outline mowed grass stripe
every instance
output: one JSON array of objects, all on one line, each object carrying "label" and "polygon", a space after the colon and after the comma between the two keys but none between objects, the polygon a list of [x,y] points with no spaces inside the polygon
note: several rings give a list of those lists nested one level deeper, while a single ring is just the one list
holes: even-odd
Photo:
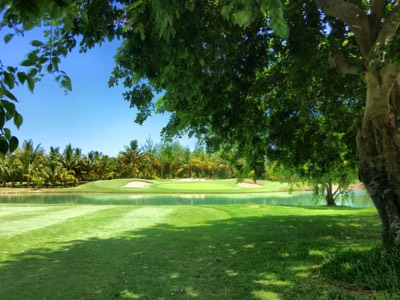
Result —
[{"label": "mowed grass stripe", "polygon": [[46,207],[34,206],[20,206],[20,207],[4,205],[0,205],[0,218],[1,218],[12,215],[19,215],[23,213],[39,212],[44,210],[48,210],[52,208],[47,206]]},{"label": "mowed grass stripe", "polygon": [[0,231],[0,237],[9,237],[23,233],[27,231],[36,230],[63,222],[70,219],[80,217],[84,215],[93,213],[102,210],[111,208],[108,206],[78,206],[80,207],[68,208],[62,209],[62,210],[33,217],[26,218],[19,220],[1,222]]},{"label": "mowed grass stripe", "polygon": [[[130,235],[132,230],[148,227],[161,223],[167,223],[169,218],[167,218],[175,209],[171,207],[145,207],[123,206],[101,206],[103,209],[64,220],[42,228],[34,228],[37,230],[29,230],[7,237],[7,243],[10,247],[4,245],[0,250],[0,258],[4,259],[10,255],[25,251],[29,247],[49,248],[54,249],[65,246],[70,243],[79,240],[87,240],[93,238],[99,238],[104,239],[117,236],[123,236],[125,232]],[[42,243],[50,239],[52,243],[48,245]],[[25,241],[29,241],[29,246]],[[79,206],[83,208],[86,206]]]},{"label": "mowed grass stripe", "polygon": [[174,211],[174,208],[170,207],[143,207],[129,212],[123,215],[119,218],[108,224],[104,226],[104,230],[112,232],[130,230],[138,228],[144,228],[152,226],[156,224],[161,223],[165,220],[168,215]]},{"label": "mowed grass stripe", "polygon": [[[160,223],[168,223],[169,217],[176,208],[168,207],[146,207],[124,206],[101,206],[103,209],[92,211],[92,213],[82,214],[51,225],[33,230],[27,230],[18,234],[7,236],[6,243],[0,247],[0,268],[3,262],[15,260],[15,256],[24,252],[29,249],[39,248],[46,252],[64,249],[69,247],[78,241],[82,241],[94,239],[106,239],[125,236],[126,235],[132,235],[132,231],[153,226]],[[80,206],[82,209],[86,206]],[[51,241],[51,243],[46,242]]]}]

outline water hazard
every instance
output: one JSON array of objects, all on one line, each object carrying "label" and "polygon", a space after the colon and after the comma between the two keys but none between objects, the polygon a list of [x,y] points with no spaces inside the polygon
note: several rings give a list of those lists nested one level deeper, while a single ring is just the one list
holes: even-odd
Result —
[{"label": "water hazard", "polygon": [[[290,194],[286,192],[279,192],[277,193],[231,194],[98,194],[94,193],[88,194],[47,194],[3,195],[0,196],[0,203],[40,204],[90,204],[113,205],[241,205],[245,204],[266,205],[281,205],[304,206],[317,206],[326,205],[324,198],[314,198],[311,192],[294,192]],[[338,205],[363,208],[374,207],[370,197],[363,191],[355,191],[354,195],[341,195],[336,201]]]}]

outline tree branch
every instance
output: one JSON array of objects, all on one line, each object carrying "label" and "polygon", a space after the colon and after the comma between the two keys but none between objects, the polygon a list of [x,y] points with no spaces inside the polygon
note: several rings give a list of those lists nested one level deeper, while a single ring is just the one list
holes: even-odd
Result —
[{"label": "tree branch", "polygon": [[367,15],[357,5],[350,3],[346,1],[338,0],[314,0],[315,3],[327,14],[333,17],[338,18],[348,25],[354,34],[363,56],[366,57],[370,51],[372,44],[370,39],[369,28],[369,20]]},{"label": "tree branch", "polygon": [[398,29],[400,25],[400,1],[396,1],[395,5],[393,6],[392,10],[387,18],[383,24],[378,36],[374,42],[373,46],[370,50],[368,54],[368,58],[371,59],[376,53],[377,48],[381,45],[388,42],[392,41],[392,40]]},{"label": "tree branch", "polygon": [[337,69],[339,73],[344,74],[350,74],[355,75],[359,73],[359,69],[358,66],[347,63],[345,59],[341,53],[337,52],[331,55],[328,59],[328,61],[331,66],[332,67]]},{"label": "tree branch", "polygon": [[384,0],[372,0],[370,8],[371,7],[370,11],[371,11],[369,18],[370,34],[371,39],[373,42],[376,38],[378,34],[379,28],[379,24],[381,20],[383,13],[384,4]]}]

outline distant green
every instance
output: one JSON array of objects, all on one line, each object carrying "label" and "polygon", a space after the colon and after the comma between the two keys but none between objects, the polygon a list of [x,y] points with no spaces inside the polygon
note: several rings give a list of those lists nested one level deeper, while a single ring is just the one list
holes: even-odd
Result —
[{"label": "distant green", "polygon": [[[112,180],[102,180],[89,183],[67,190],[77,192],[116,192],[133,193],[137,192],[144,193],[246,193],[263,192],[284,191],[288,191],[291,187],[286,183],[262,180],[256,182],[263,187],[259,188],[243,188],[238,186],[236,179],[194,181],[168,180],[157,180],[116,179]],[[140,181],[149,183],[149,186],[142,188],[135,188],[123,187],[131,181]],[[252,181],[246,181],[250,183]]]}]

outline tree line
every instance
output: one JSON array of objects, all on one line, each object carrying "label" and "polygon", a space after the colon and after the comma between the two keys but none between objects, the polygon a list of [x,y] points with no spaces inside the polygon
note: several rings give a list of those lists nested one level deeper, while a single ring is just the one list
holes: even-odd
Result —
[{"label": "tree line", "polygon": [[[40,144],[36,145],[32,140],[26,140],[12,153],[8,153],[0,158],[0,185],[12,187],[19,187],[23,186],[37,188],[46,187],[75,186],[79,184],[97,180],[104,180],[122,178],[160,179],[187,178],[223,179],[254,175],[254,171],[250,170],[244,158],[237,158],[234,150],[229,153],[221,151],[213,154],[207,153],[202,147],[198,146],[192,151],[187,147],[182,146],[178,141],[167,145],[154,143],[149,138],[143,146],[139,146],[138,141],[133,139],[116,157],[111,157],[98,151],[94,151],[84,154],[80,148],[76,148],[69,144],[62,150],[58,147],[50,147],[47,154]],[[265,177],[275,178],[264,173]],[[266,171],[272,168],[266,167]]]}]

